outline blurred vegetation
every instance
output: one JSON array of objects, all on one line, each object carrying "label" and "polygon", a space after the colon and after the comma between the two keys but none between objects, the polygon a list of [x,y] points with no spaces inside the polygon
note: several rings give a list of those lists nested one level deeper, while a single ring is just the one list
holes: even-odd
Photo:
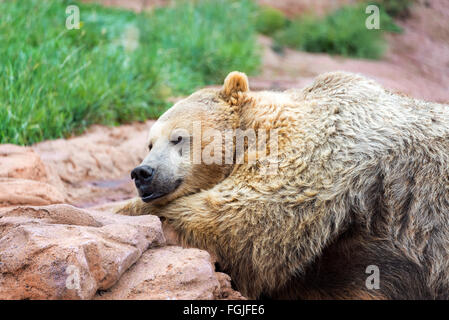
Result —
[{"label": "blurred vegetation", "polygon": [[377,0],[373,2],[375,3],[373,4],[379,4],[389,15],[393,17],[404,18],[409,16],[410,12],[410,8],[413,2],[413,0]]},{"label": "blurred vegetation", "polygon": [[[228,72],[236,69],[252,74],[258,67],[260,60],[255,39],[255,28],[253,18],[255,6],[250,0],[198,0],[193,3],[181,2],[173,6],[139,14],[119,9],[107,8],[96,5],[77,3],[81,13],[82,29],[66,30],[66,6],[74,1],[52,0],[17,0],[0,2],[0,126],[0,143],[30,144],[46,139],[65,137],[73,133],[79,133],[93,123],[112,125],[159,116],[168,106],[166,101],[169,96],[188,94],[197,88],[208,84],[221,83]],[[134,49],[133,39],[139,42]]]},{"label": "blurred vegetation", "polygon": [[277,31],[286,27],[289,22],[284,13],[277,9],[267,6],[260,6],[256,12],[256,27],[257,31],[263,34],[268,35],[272,35]]},{"label": "blurred vegetation", "polygon": [[[179,0],[173,5],[141,13],[64,0],[11,0],[0,2],[0,115],[0,143],[30,144],[47,139],[58,138],[80,133],[93,123],[112,125],[158,117],[169,105],[167,101],[169,97],[188,94],[202,86],[221,83],[228,72],[237,69],[250,74],[258,70],[260,63],[259,49],[256,40],[256,32],[271,36],[275,39],[273,48],[281,50],[285,46],[312,52],[322,52],[360,58],[380,58],[386,46],[383,33],[401,31],[391,17],[403,17],[408,11],[412,0],[373,0],[367,3],[379,4],[381,11],[381,30],[369,30],[365,28],[366,5],[346,6],[321,18],[307,14],[290,21],[280,10],[265,6],[258,7],[253,0]],[[81,9],[81,29],[66,30],[66,7],[75,3]]]},{"label": "blurred vegetation", "polygon": [[295,19],[285,28],[275,33],[274,37],[277,46],[286,46],[310,52],[322,52],[352,57],[362,58],[377,59],[381,57],[386,47],[386,42],[383,37],[384,31],[393,32],[400,32],[401,30],[394,22],[392,18],[387,14],[385,10],[380,9],[380,29],[366,29],[365,22],[368,16],[365,12],[366,4],[353,6],[344,6],[332,13],[322,18],[311,15],[304,15],[299,18]]}]

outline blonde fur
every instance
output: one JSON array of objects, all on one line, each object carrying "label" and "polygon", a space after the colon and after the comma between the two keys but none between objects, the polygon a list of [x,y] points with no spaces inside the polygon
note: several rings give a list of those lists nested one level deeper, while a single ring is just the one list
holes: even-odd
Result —
[{"label": "blonde fur", "polygon": [[[279,92],[250,92],[245,74],[232,73],[226,78],[224,88],[216,92],[202,91],[186,103],[193,105],[195,101],[219,99],[211,104],[212,126],[222,121],[232,127],[279,130],[279,170],[276,175],[266,176],[260,172],[260,163],[235,165],[219,178],[203,176],[205,189],[189,192],[162,204],[147,204],[138,199],[132,200],[118,212],[125,214],[154,214],[165,218],[186,244],[208,250],[216,256],[223,270],[229,273],[241,292],[251,298],[266,296],[277,298],[338,298],[347,297],[392,298],[448,298],[449,280],[449,132],[449,106],[416,100],[390,93],[373,81],[354,74],[336,72],[319,76],[309,87]],[[379,265],[381,273],[381,291],[369,291],[365,286],[367,263]],[[313,288],[311,277],[323,279],[321,288]],[[401,277],[416,278],[414,287]],[[339,264],[344,264],[326,274],[317,269],[331,270]],[[336,279],[326,279],[334,271]]]}]

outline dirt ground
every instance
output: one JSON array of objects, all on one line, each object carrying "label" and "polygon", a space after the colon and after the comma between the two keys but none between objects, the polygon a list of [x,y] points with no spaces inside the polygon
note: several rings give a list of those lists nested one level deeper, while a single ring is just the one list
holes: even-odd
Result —
[{"label": "dirt ground", "polygon": [[405,30],[402,34],[387,35],[389,47],[387,53],[381,61],[345,58],[326,54],[318,54],[286,49],[282,56],[271,50],[271,39],[266,37],[260,37],[260,41],[263,47],[263,62],[261,74],[252,78],[251,84],[253,89],[286,89],[292,87],[302,87],[310,82],[320,73],[341,70],[360,73],[375,79],[387,88],[418,98],[439,102],[449,102],[449,0],[431,0],[427,1],[420,1],[412,8],[410,17],[405,20],[396,22]]}]

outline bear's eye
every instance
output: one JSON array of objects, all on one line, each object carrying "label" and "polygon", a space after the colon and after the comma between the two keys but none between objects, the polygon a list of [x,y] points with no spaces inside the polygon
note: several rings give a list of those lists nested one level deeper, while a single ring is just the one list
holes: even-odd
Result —
[{"label": "bear's eye", "polygon": [[150,152],[153,146],[151,142],[148,147],[148,148]]},{"label": "bear's eye", "polygon": [[183,137],[182,136],[178,136],[176,140],[172,140],[171,142],[175,145],[179,143],[183,140]]}]

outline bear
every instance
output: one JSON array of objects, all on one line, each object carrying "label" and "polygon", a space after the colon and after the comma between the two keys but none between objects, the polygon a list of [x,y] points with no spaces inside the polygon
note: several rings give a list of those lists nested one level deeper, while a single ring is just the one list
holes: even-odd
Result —
[{"label": "bear", "polygon": [[[376,82],[358,74],[335,72],[320,75],[307,88],[282,91],[251,91],[246,74],[235,71],[227,75],[222,88],[205,88],[178,102],[162,115],[150,129],[148,142],[149,154],[130,174],[140,195],[117,210],[119,214],[134,215],[149,214],[159,216],[164,223],[176,232],[182,244],[207,250],[216,258],[220,270],[230,275],[236,289],[250,299],[449,299],[449,106],[420,100],[388,91]],[[206,139],[196,142],[195,128],[221,132],[252,129],[267,148],[254,148],[247,135],[242,146],[237,153],[237,134],[231,139]],[[217,160],[229,159],[233,161],[193,161],[192,157],[201,152]],[[276,136],[275,143],[269,144],[268,136]]]}]

